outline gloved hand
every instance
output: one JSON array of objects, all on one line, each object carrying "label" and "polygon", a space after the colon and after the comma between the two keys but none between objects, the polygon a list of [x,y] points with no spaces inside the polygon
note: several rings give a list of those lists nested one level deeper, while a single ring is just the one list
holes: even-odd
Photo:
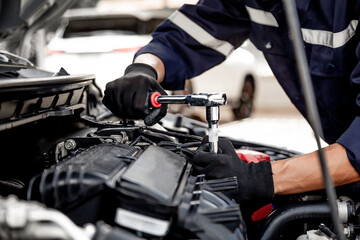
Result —
[{"label": "gloved hand", "polygon": [[219,138],[219,151],[217,154],[203,151],[207,143],[202,143],[192,161],[194,174],[205,174],[206,178],[211,179],[215,179],[236,176],[238,183],[239,201],[247,200],[262,199],[271,200],[274,194],[274,189],[271,164],[269,162],[247,163],[241,160],[238,156],[231,142],[225,139]]},{"label": "gloved hand", "polygon": [[123,77],[120,78],[108,83],[106,86],[105,94],[103,100],[104,105],[116,115],[121,118],[132,119],[144,119],[145,125],[153,125],[166,115],[168,105],[164,104],[159,108],[153,108],[149,102],[151,92],[159,92],[163,95],[167,95],[166,93],[157,81],[157,73],[155,69],[149,65],[140,63],[135,63],[128,66]]}]

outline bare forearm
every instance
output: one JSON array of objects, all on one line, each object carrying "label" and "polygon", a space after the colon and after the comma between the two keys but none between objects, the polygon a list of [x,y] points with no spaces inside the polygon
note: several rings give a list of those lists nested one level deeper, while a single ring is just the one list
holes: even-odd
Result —
[{"label": "bare forearm", "polygon": [[[319,161],[317,152],[307,154],[281,161],[271,162],[272,166],[275,194],[289,194],[298,193],[315,190],[323,189],[324,185]],[[359,181],[360,181],[360,175],[352,166],[347,157],[345,148],[339,144],[336,143],[324,148],[325,155],[327,160],[327,165],[334,183],[337,186]]]},{"label": "bare forearm", "polygon": [[148,53],[138,55],[134,61],[134,63],[142,63],[147,64],[151,66],[157,71],[158,77],[158,82],[162,82],[164,80],[165,76],[165,68],[164,64],[160,58],[155,55]]}]

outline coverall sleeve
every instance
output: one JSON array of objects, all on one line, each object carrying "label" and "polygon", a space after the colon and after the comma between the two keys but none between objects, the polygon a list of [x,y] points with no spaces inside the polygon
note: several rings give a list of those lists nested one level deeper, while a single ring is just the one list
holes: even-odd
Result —
[{"label": "coverall sleeve", "polygon": [[[360,174],[360,60],[357,65],[353,71],[351,75],[351,88],[355,93],[357,95],[356,99],[357,111],[356,116],[352,122],[349,127],[340,137],[337,141],[339,143],[345,147],[347,151],[347,155],[351,163]],[[359,42],[356,52],[357,58],[360,59],[360,44]]]},{"label": "coverall sleeve", "polygon": [[165,79],[162,85],[165,89],[174,90],[184,89],[184,81],[198,75],[223,61],[238,47],[248,38],[250,27],[250,20],[244,4],[242,0],[224,0],[220,1],[210,0],[201,0],[195,5],[185,5],[175,12],[166,20],[161,24],[157,28],[152,34],[153,39],[150,43],[138,51],[135,57],[144,53],[151,53],[157,56],[164,62],[165,68]]}]

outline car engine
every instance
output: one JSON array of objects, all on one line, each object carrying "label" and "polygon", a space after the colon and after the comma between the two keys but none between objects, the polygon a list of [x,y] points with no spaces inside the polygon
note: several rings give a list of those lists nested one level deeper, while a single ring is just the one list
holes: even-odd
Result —
[{"label": "car engine", "polygon": [[[207,131],[207,124],[178,115],[169,114],[158,124],[152,127],[145,126],[142,122],[120,119],[113,116],[101,103],[101,92],[97,87],[92,75],[71,76],[62,70],[55,74],[33,69],[22,69],[16,78],[0,79],[0,140],[1,144],[0,193],[0,239],[332,239],[331,213],[324,192],[318,191],[304,194],[276,196],[272,203],[256,202],[238,204],[237,199],[237,182],[235,177],[223,179],[208,180],[205,175],[193,175],[191,160]],[[357,184],[337,188],[339,196],[338,204],[339,216],[348,239],[359,239],[359,208]],[[254,159],[276,161],[295,156],[299,153],[270,146],[230,139],[242,160],[250,161]]]},{"label": "car engine", "polygon": [[[0,45],[12,53],[0,50],[0,239],[79,239],[83,240],[198,239],[240,239],[288,239],[309,240],[336,239],[331,218],[331,211],[324,190],[299,194],[276,196],[271,202],[257,201],[239,203],[237,179],[233,177],[222,179],[209,179],[204,175],[196,175],[192,170],[192,159],[204,136],[209,134],[207,124],[178,115],[168,113],[160,123],[151,127],[145,126],[143,122],[117,118],[101,103],[102,93],[95,81],[95,75],[70,75],[62,68],[56,73],[37,69],[27,58],[38,58],[31,48],[35,32],[45,27],[54,28],[58,25],[57,19],[77,1],[62,1],[50,0],[28,1],[0,1],[1,10]],[[338,213],[346,239],[360,239],[360,185],[355,183],[336,188]],[[229,138],[241,159],[248,162],[267,161],[279,161],[301,154],[286,149]],[[19,52],[23,57],[13,54]]]}]

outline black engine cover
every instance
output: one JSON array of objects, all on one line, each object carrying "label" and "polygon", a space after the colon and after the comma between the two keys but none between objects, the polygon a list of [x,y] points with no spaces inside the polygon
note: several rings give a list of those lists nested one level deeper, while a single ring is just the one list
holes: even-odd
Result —
[{"label": "black engine cover", "polygon": [[91,147],[65,159],[32,179],[28,193],[28,199],[41,201],[49,207],[58,208],[78,224],[93,223],[104,219],[107,223],[144,233],[147,236],[162,237],[168,235],[171,228],[183,229],[180,231],[198,232],[200,227],[194,219],[199,214],[216,224],[222,224],[233,232],[240,224],[241,216],[238,205],[218,191],[236,189],[236,179],[231,179],[206,181],[203,176],[190,176],[191,165],[180,155],[160,147],[150,146],[143,150],[137,147],[121,144],[107,144],[103,143]]}]

